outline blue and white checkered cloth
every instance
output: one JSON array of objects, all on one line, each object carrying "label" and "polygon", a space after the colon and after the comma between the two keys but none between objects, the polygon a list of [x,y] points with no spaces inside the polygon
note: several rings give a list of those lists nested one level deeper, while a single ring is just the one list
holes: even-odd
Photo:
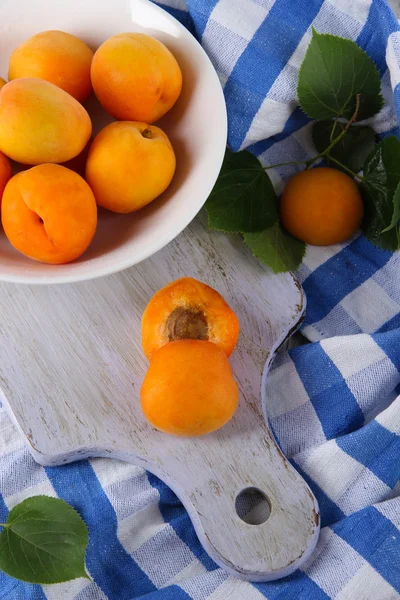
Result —
[{"label": "blue and white checkered cloth", "polygon": [[[73,505],[85,519],[91,533],[86,563],[92,582],[82,579],[52,587],[23,584],[0,573],[0,598],[10,600],[130,600],[134,598],[153,600],[393,600],[400,597],[400,398],[395,397],[400,378],[400,256],[375,248],[362,236],[345,245],[325,249],[309,248],[299,275],[308,298],[308,311],[303,333],[312,342],[279,355],[267,383],[268,414],[281,446],[310,485],[318,499],[322,515],[322,533],[315,552],[302,569],[283,581],[255,585],[230,577],[213,563],[199,544],[190,521],[178,499],[161,481],[139,468],[115,460],[96,459],[58,468],[43,468],[35,464],[4,412],[0,413],[0,523],[12,507],[26,497],[37,494],[57,495]],[[295,88],[298,69],[314,27],[320,32],[330,32],[355,40],[374,60],[381,74],[386,106],[372,122],[382,136],[398,132],[397,119],[400,114],[400,33],[398,23],[384,0],[186,0],[165,0],[163,4],[197,36],[215,65],[224,87],[229,117],[229,144],[233,150],[247,147],[266,164],[307,158],[313,154],[308,120],[296,106]],[[296,167],[288,166],[274,170],[271,174],[278,191]]]}]

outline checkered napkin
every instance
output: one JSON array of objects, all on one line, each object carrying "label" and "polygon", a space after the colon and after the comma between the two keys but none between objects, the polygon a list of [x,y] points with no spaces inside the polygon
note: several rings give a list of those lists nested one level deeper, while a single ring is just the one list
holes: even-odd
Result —
[{"label": "checkered napkin", "polygon": [[[279,443],[314,491],[321,507],[322,529],[319,543],[309,562],[289,578],[277,582],[253,585],[228,576],[212,562],[199,544],[187,514],[174,494],[157,478],[132,465],[100,458],[58,468],[43,468],[35,464],[4,412],[0,413],[0,522],[4,522],[11,507],[26,497],[37,494],[58,496],[75,506],[89,526],[90,538],[86,565],[93,581],[80,579],[66,584],[43,586],[23,584],[0,573],[0,598],[10,600],[129,600],[135,598],[152,600],[392,600],[400,597],[400,399],[395,397],[400,380],[400,255],[382,251],[360,236],[346,245],[324,249],[310,248],[298,274],[308,297],[308,310],[303,332],[310,343],[278,355],[267,385],[267,411]],[[296,106],[295,89],[298,69],[314,27],[320,32],[329,32],[353,39],[373,58],[381,74],[386,106],[372,123],[382,136],[397,132],[397,117],[400,113],[400,34],[397,21],[384,0],[191,0],[165,0],[163,5],[197,36],[215,65],[224,88],[229,118],[229,144],[233,150],[247,147],[265,163],[304,159],[312,155],[309,122]],[[296,168],[288,165],[270,172],[278,191]]]}]

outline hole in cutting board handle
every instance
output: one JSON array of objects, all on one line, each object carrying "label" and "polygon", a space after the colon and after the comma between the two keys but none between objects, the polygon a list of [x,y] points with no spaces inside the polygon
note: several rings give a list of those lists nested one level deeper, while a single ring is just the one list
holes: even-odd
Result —
[{"label": "hole in cutting board handle", "polygon": [[249,487],[242,490],[237,496],[235,502],[235,507],[237,515],[246,523],[252,525],[259,525],[265,522],[269,518],[271,511],[271,505],[268,497],[263,491],[255,487]]}]

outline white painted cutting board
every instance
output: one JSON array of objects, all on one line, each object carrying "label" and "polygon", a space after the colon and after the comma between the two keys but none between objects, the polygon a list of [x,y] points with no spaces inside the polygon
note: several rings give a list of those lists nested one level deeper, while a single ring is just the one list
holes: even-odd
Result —
[{"label": "white painted cutting board", "polygon": [[[166,482],[181,499],[188,511],[200,540],[207,552],[221,567],[245,579],[256,581],[267,581],[287,575],[306,560],[315,546],[319,530],[318,506],[309,488],[280,452],[265,421],[261,404],[261,378],[266,361],[297,326],[304,312],[304,296],[298,283],[291,274],[273,275],[257,262],[239,239],[207,230],[203,216],[197,219],[170,245],[150,259],[122,273],[95,281],[76,284],[32,287],[1,283],[0,374],[5,404],[37,461],[44,465],[54,465],[94,456],[116,457],[145,467]],[[140,326],[141,314],[153,293],[170,281],[183,276],[192,276],[217,289],[237,313],[242,328],[239,342],[231,360],[241,395],[239,409],[230,423],[217,432],[198,438],[176,438],[156,431],[142,416],[139,401],[140,386],[147,368],[147,362],[141,351]],[[268,497],[271,510],[269,518],[260,525],[248,524],[235,511],[235,499],[243,489],[258,488]]]}]

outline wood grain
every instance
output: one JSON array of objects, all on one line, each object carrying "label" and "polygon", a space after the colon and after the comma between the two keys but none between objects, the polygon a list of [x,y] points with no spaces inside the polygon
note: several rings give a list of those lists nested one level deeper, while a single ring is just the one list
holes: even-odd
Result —
[{"label": "wood grain", "polygon": [[[265,421],[260,397],[261,377],[267,360],[266,371],[277,348],[298,325],[305,308],[301,287],[291,274],[273,275],[261,266],[245,248],[241,239],[207,231],[203,214],[163,251],[125,272],[98,280],[76,284],[30,287],[4,283],[0,288],[2,315],[0,331],[0,374],[5,403],[14,421],[25,438],[35,459],[43,465],[62,464],[85,457],[112,456],[143,466],[164,480],[177,494],[187,508],[200,540],[207,552],[220,566],[244,579],[266,581],[287,575],[306,560],[315,546],[319,529],[318,505],[308,486],[281,454]],[[239,344],[231,359],[241,396],[238,411],[230,423],[219,431],[200,438],[187,439],[165,435],[152,428],[142,415],[138,399],[140,386],[148,365],[140,346],[140,319],[145,305],[154,292],[167,283],[184,275],[194,277],[216,288],[238,314],[241,325]],[[257,487],[268,496],[271,508],[270,518],[262,525],[251,525],[240,519],[235,510],[235,497],[247,487]]]}]

